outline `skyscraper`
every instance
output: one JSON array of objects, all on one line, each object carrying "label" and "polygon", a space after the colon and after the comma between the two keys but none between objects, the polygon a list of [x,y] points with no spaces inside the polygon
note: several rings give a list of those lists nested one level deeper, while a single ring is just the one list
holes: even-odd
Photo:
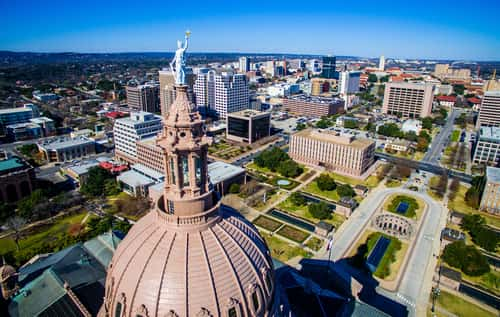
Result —
[{"label": "skyscraper", "polygon": [[359,92],[359,85],[361,72],[357,71],[347,72],[349,71],[344,71],[339,73],[338,91],[339,93],[342,97],[347,95],[350,94]]},{"label": "skyscraper", "polygon": [[241,73],[245,73],[249,71],[250,71],[250,60],[246,57],[243,56],[239,58],[239,70]]},{"label": "skyscraper", "polygon": [[231,74],[227,73],[217,74],[213,71],[199,74],[194,86],[194,90],[196,97],[196,104],[199,110],[206,113],[217,117],[221,119],[225,119],[227,113],[241,111],[249,108],[249,88],[245,74]]},{"label": "skyscraper", "polygon": [[323,78],[332,79],[336,79],[339,77],[336,73],[336,57],[334,56],[323,56],[322,61],[323,66],[322,67],[321,77]]},{"label": "skyscraper", "polygon": [[481,126],[489,126],[500,127],[500,91],[486,91],[482,100],[477,121],[477,129]]},{"label": "skyscraper", "polygon": [[379,67],[378,67],[380,71],[384,71],[385,69],[385,58],[382,54],[379,59]]},{"label": "skyscraper", "polygon": [[159,85],[155,84],[144,84],[146,85],[130,86],[126,86],[127,102],[129,107],[136,111],[144,111],[154,113],[160,111],[159,104]]}]

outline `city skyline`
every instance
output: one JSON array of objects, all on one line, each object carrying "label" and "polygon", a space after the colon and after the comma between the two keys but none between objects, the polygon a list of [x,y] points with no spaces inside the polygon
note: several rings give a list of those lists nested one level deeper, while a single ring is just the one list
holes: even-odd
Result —
[{"label": "city skyline", "polygon": [[[492,1],[481,1],[482,5],[476,5],[468,18],[461,18],[465,3],[444,1],[439,3],[420,2],[420,10],[409,10],[404,4],[391,4],[389,8],[370,1],[354,4],[326,3],[316,7],[301,6],[294,1],[283,3],[260,3],[250,6],[225,1],[216,6],[210,3],[193,1],[188,4],[175,3],[169,4],[153,1],[147,6],[125,1],[104,4],[93,1],[70,5],[60,1],[53,1],[48,4],[32,0],[19,4],[0,4],[0,8],[9,13],[1,22],[0,49],[16,51],[105,53],[118,52],[154,52],[171,51],[175,48],[171,44],[187,29],[191,29],[196,40],[190,48],[190,52],[206,52],[328,54],[369,57],[382,55],[399,58],[478,60],[500,60],[500,41],[495,23],[494,12],[498,12],[500,5]],[[181,18],[176,12],[183,12]]]}]

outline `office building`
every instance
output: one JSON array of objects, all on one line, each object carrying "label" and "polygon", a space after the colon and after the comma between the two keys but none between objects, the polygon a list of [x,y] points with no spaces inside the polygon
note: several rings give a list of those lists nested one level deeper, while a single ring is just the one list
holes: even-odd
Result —
[{"label": "office building", "polygon": [[[159,90],[160,98],[160,106],[162,114],[167,113],[171,105],[175,99],[175,91],[174,87],[175,81],[174,76],[170,70],[166,69],[159,70],[159,78],[160,86]],[[193,86],[195,82],[197,76],[193,72],[191,68],[187,67],[185,76],[186,80],[186,84],[188,87],[188,96],[191,101],[195,101],[193,90]]]},{"label": "office building", "polygon": [[40,126],[36,124],[29,122],[19,123],[7,125],[5,129],[7,138],[13,142],[24,140],[36,139],[42,137],[42,130]]},{"label": "office building", "polygon": [[319,117],[331,115],[343,112],[344,102],[341,98],[319,97],[303,95],[297,95],[283,99],[283,108],[297,115],[300,115],[312,117]]},{"label": "office building", "polygon": [[470,80],[471,78],[471,73],[470,69],[458,69],[450,68],[450,64],[436,64],[435,67],[434,75],[442,80],[446,79],[449,80]]},{"label": "office building", "polygon": [[241,73],[245,73],[250,71],[250,60],[246,57],[243,56],[239,58],[239,70]]},{"label": "office building", "polygon": [[128,118],[117,119],[113,127],[115,147],[115,155],[117,159],[125,161],[129,163],[137,163],[137,141],[155,136],[162,130],[162,122],[161,117],[147,112],[132,112]]},{"label": "office building", "polygon": [[381,57],[380,55],[378,68],[380,71],[384,71],[385,69],[385,58],[383,55]]},{"label": "office building", "polygon": [[279,83],[280,84],[275,84],[268,87],[267,88],[267,94],[271,97],[287,97],[293,94],[296,94],[300,92],[300,86],[299,84],[295,84]]},{"label": "office building", "polygon": [[157,145],[157,136],[154,136],[137,141],[136,149],[137,153],[136,162],[153,170],[159,173],[164,173],[164,156],[163,149]]},{"label": "office building", "polygon": [[233,112],[241,111],[249,108],[249,89],[247,80],[245,74],[231,74],[227,73],[217,74],[212,70],[205,74],[199,74],[194,86],[194,90],[196,97],[196,102],[197,108],[201,111],[224,120],[227,114]]},{"label": "office building", "polygon": [[386,83],[382,110],[383,113],[393,115],[400,116],[406,118],[422,118],[430,116],[432,110],[433,96],[433,85],[431,84],[396,82],[389,83]]},{"label": "office building", "polygon": [[[36,117],[38,112],[36,106],[32,108],[32,105],[28,104],[23,107],[14,108],[0,109],[0,134],[6,134],[6,126],[10,125],[29,122],[32,118]],[[36,108],[36,113],[34,112]]]},{"label": "office building", "polygon": [[329,170],[340,173],[353,176],[362,176],[374,162],[375,146],[375,142],[371,140],[362,138],[356,138],[350,135],[344,135],[328,130],[321,130],[307,129],[296,133],[291,136],[289,154],[295,161],[305,164],[314,166],[323,167]]},{"label": "office building", "polygon": [[52,119],[45,117],[36,117],[32,119],[30,119],[30,122],[37,125],[41,128],[41,132],[44,137],[52,136],[56,134],[56,130],[54,121]]},{"label": "office building", "polygon": [[486,182],[482,196],[480,205],[480,209],[487,212],[498,215],[500,214],[500,168],[492,167],[487,166],[486,171]]},{"label": "office building", "polygon": [[478,128],[481,126],[493,126],[500,127],[500,91],[488,91],[484,93],[484,95],[481,104],[477,121],[476,126]]},{"label": "office building", "polygon": [[490,91],[500,91],[500,80],[496,79],[485,80],[483,87],[483,91],[487,92]]},{"label": "office building", "polygon": [[43,155],[44,159],[50,162],[62,162],[69,161],[86,157],[92,154],[95,154],[95,141],[91,139],[84,137],[71,138],[67,137],[56,137],[37,144],[39,150]]},{"label": "office building", "polygon": [[336,57],[334,56],[323,56],[322,59],[322,67],[321,76],[322,78],[331,79],[336,79],[339,77],[338,76],[336,72]]},{"label": "office building", "polygon": [[478,131],[476,147],[474,152],[473,163],[476,164],[485,164],[491,166],[498,166],[500,162],[500,127],[490,127],[482,126]]},{"label": "office building", "polygon": [[159,85],[155,84],[143,84],[145,85],[131,86],[126,86],[127,101],[128,107],[136,111],[142,111],[149,112],[153,113],[160,112],[160,108]]},{"label": "office building", "polygon": [[339,73],[338,90],[340,96],[342,97],[359,92],[359,88],[360,78],[361,72],[357,71],[347,72],[349,71],[343,71]]},{"label": "office building", "polygon": [[9,203],[17,201],[22,198],[30,195],[35,187],[36,178],[34,168],[29,163],[18,157],[13,157],[1,160],[0,161],[0,202]]},{"label": "office building", "polygon": [[270,113],[253,110],[244,110],[239,112],[229,113],[227,116],[227,120],[226,137],[230,140],[247,143],[250,144],[256,141],[269,136],[270,134]]},{"label": "office building", "polygon": [[319,96],[330,91],[331,84],[331,80],[326,79],[322,78],[314,78],[310,81],[311,85],[311,95],[314,96]]}]

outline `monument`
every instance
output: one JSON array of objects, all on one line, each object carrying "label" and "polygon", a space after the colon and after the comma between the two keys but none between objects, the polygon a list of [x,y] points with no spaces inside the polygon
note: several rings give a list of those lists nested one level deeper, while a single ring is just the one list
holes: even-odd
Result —
[{"label": "monument", "polygon": [[170,65],[171,70],[174,75],[176,85],[186,85],[185,78],[185,65],[186,67],[185,58],[185,52],[188,47],[188,40],[191,32],[186,30],[185,37],[185,41],[183,46],[182,41],[178,40],[177,43],[177,49],[174,57]]}]

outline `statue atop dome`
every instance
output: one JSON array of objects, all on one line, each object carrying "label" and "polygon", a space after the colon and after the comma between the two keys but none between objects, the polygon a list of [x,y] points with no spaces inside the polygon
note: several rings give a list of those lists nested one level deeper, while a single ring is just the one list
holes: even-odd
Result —
[{"label": "statue atop dome", "polygon": [[185,31],[185,41],[183,46],[182,41],[178,40],[177,43],[177,49],[174,57],[170,65],[171,70],[174,75],[176,85],[185,85],[185,68],[186,64],[185,59],[185,52],[188,47],[188,40],[191,33],[190,31]]}]

